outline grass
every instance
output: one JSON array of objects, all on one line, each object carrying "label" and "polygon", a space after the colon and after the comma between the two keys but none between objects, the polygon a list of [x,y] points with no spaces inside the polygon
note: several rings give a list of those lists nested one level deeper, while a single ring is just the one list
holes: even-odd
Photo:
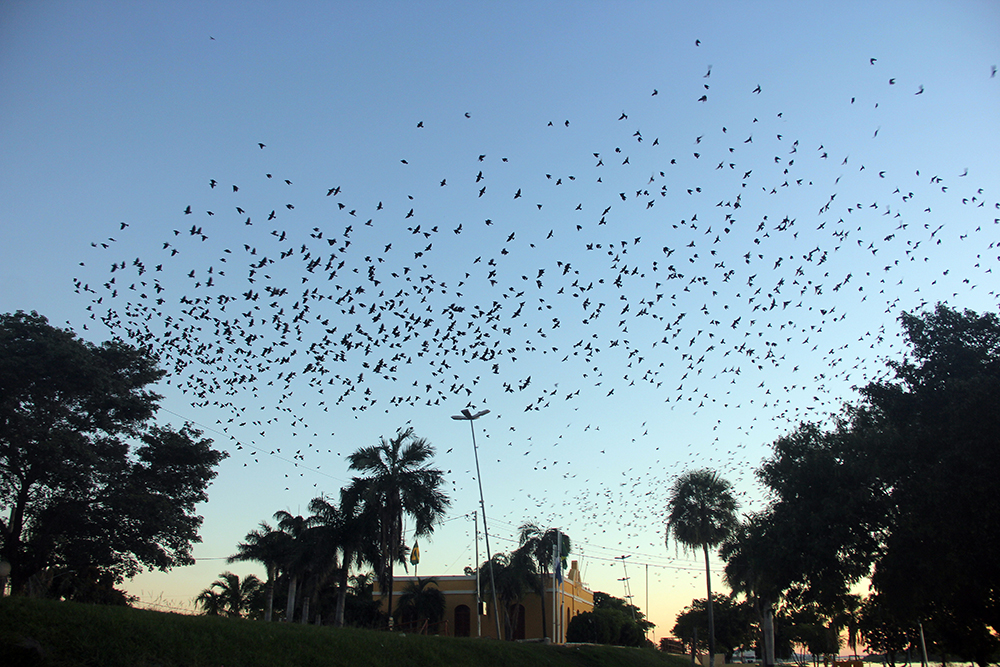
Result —
[{"label": "grass", "polygon": [[0,663],[7,666],[36,665],[47,667],[301,667],[349,665],[353,667],[406,667],[410,666],[473,667],[686,667],[690,660],[648,649],[633,649],[605,646],[552,646],[474,639],[418,636],[348,628],[340,629],[176,614],[142,610],[10,597],[0,599]]}]

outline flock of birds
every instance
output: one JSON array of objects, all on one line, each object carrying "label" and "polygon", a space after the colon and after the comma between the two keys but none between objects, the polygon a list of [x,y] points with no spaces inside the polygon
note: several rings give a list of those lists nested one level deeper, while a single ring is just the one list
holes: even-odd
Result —
[{"label": "flock of birds", "polygon": [[[899,312],[949,297],[960,307],[969,291],[997,302],[991,273],[997,257],[997,195],[969,173],[896,172],[878,162],[879,125],[868,129],[869,145],[853,147],[866,161],[808,137],[789,136],[784,112],[766,107],[767,90],[750,84],[743,93],[758,115],[734,109],[731,124],[656,135],[657,118],[623,112],[609,120],[598,146],[575,134],[553,139],[577,148],[539,169],[536,157],[472,149],[441,163],[417,152],[449,129],[414,118],[412,144],[386,170],[389,178],[413,187],[373,197],[371,191],[336,182],[306,189],[268,162],[269,143],[248,143],[247,163],[261,166],[255,180],[238,182],[224,174],[206,176],[197,204],[180,204],[168,229],[122,221],[85,264],[103,273],[75,281],[95,319],[129,342],[153,347],[193,407],[224,411],[218,425],[248,466],[275,455],[296,465],[292,475],[318,469],[329,453],[326,420],[409,407],[491,407],[487,430],[499,462],[561,484],[519,488],[526,520],[570,504],[578,521],[575,538],[598,541],[606,529],[622,530],[621,547],[650,548],[641,541],[658,530],[667,470],[689,466],[702,445],[670,450],[660,439],[648,440],[647,414],[630,433],[603,431],[601,451],[620,480],[574,468],[570,442],[611,419],[592,410],[596,403],[627,411],[632,396],[650,396],[689,419],[711,413],[714,431],[741,433],[742,442],[716,438],[706,463],[739,480],[749,471],[745,448],[757,424],[818,419],[879,372],[876,355],[901,352],[893,322]],[[553,423],[569,421],[562,435],[543,443],[517,430],[536,413]],[[710,66],[685,102],[670,103],[703,108],[714,101]],[[894,78],[885,77],[886,95],[933,95],[922,86],[904,93]],[[649,455],[637,465],[619,465],[622,450],[639,447]],[[963,220],[942,219],[933,210],[961,203]],[[940,268],[942,242],[965,262]],[[553,119],[544,132],[574,132],[572,120]],[[278,424],[296,437],[277,444],[267,436]],[[877,109],[878,101],[851,99],[845,106]],[[476,116],[459,111],[456,123],[476,123]]]}]

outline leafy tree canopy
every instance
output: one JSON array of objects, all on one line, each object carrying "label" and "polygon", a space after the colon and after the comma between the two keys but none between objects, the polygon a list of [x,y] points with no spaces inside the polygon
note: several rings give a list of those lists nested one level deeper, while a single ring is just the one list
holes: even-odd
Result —
[{"label": "leafy tree canopy", "polygon": [[629,617],[616,610],[606,609],[595,609],[591,611],[578,614],[571,619],[567,627],[566,636],[567,641],[571,643],[587,643],[630,646],[641,646],[644,637]]},{"label": "leafy tree canopy", "polygon": [[[1000,548],[1000,501],[995,476],[1000,462],[1000,317],[956,310],[940,304],[931,312],[902,314],[900,320],[910,351],[903,360],[889,361],[889,375],[862,388],[862,402],[849,408],[830,431],[808,423],[774,443],[774,453],[757,474],[773,494],[766,521],[759,522],[773,538],[770,580],[785,590],[797,590],[802,603],[826,606],[841,597],[850,585],[869,575],[878,600],[878,618],[894,618],[905,626],[938,619],[944,649],[961,658],[984,662],[1000,647],[1000,572],[995,565]],[[897,637],[889,637],[885,643],[898,645]]]},{"label": "leafy tree canopy", "polygon": [[[752,626],[754,614],[750,604],[738,602],[729,596],[715,594],[712,605],[714,618],[716,649],[725,655],[728,663],[737,648],[754,643],[754,634]],[[671,632],[674,636],[690,642],[694,639],[697,630],[698,648],[704,650],[708,649],[708,607],[706,599],[697,599],[676,616],[676,622]]]},{"label": "leafy tree canopy", "polygon": [[72,331],[52,327],[42,315],[19,312],[0,316],[0,555],[12,565],[11,578],[14,591],[24,591],[31,580],[48,590],[54,572],[100,572],[99,579],[118,583],[146,568],[166,570],[174,566],[192,564],[191,544],[200,541],[197,531],[203,519],[194,512],[196,504],[207,499],[206,488],[216,474],[215,467],[227,454],[211,449],[212,442],[188,424],[178,430],[152,422],[161,397],[147,388],[165,375],[152,351],[114,340],[97,345],[78,339]]},{"label": "leafy tree canopy", "polygon": [[655,627],[655,624],[647,620],[643,612],[636,606],[621,598],[615,597],[600,591],[595,591],[593,595],[595,609],[608,609],[620,612],[636,622],[639,626],[643,634]]}]

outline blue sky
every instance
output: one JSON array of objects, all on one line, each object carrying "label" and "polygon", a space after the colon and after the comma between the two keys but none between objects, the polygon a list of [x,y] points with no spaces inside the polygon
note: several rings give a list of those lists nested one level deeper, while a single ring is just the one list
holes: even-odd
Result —
[{"label": "blue sky", "polygon": [[[678,611],[705,590],[698,558],[663,545],[663,515],[669,483],[683,470],[712,466],[735,484],[746,512],[764,506],[752,474],[774,439],[802,419],[823,419],[902,352],[896,316],[939,300],[980,311],[996,309],[999,78],[999,11],[994,3],[466,3],[8,3],[0,11],[0,196],[0,310],[35,310],[91,340],[148,333],[174,375],[161,388],[166,422],[194,421],[231,454],[210,491],[197,566],[136,578],[130,592],[181,607],[214,579],[241,536],[281,508],[304,514],[310,497],[334,493],[351,479],[344,456],[408,424],[435,445],[454,501],[448,520],[422,548],[421,573],[453,574],[474,562],[471,513],[479,504],[468,428],[448,418],[468,405],[492,410],[477,425],[492,547],[507,550],[520,522],[564,527],[590,587],[622,596],[620,555],[628,554],[633,595],[653,619],[662,637]],[[185,330],[194,345],[168,342]]]}]

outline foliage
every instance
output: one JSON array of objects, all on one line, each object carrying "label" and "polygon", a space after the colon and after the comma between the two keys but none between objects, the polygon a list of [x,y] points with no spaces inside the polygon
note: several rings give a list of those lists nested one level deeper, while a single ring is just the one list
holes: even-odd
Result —
[{"label": "foliage", "polygon": [[288,537],[282,541],[285,547],[281,557],[280,566],[285,576],[287,597],[286,599],[284,621],[289,622],[294,621],[296,606],[298,587],[307,561],[305,532],[307,527],[306,518],[300,515],[293,515],[285,510],[280,510],[274,514],[278,529]]},{"label": "foliage", "polygon": [[264,584],[254,575],[248,575],[242,579],[237,575],[227,571],[219,575],[218,579],[200,593],[194,600],[209,615],[224,615],[237,618],[245,617],[258,618],[263,615],[264,605]]},{"label": "foliage", "polygon": [[791,612],[787,631],[789,638],[795,643],[806,648],[809,653],[815,656],[834,656],[838,654],[841,646],[840,635],[838,628],[814,603],[797,609]]},{"label": "foliage", "polygon": [[346,622],[348,595],[350,591],[350,572],[352,567],[360,568],[370,564],[374,565],[380,562],[377,540],[379,521],[379,509],[375,504],[364,503],[358,495],[359,489],[352,485],[340,491],[340,506],[337,514],[338,520],[335,525],[335,543],[341,554],[341,565],[338,575],[336,605],[334,615],[334,625],[341,628]]},{"label": "foliage", "polygon": [[264,621],[271,621],[273,613],[274,589],[280,566],[289,548],[288,541],[291,537],[282,531],[276,530],[266,523],[262,521],[257,529],[248,532],[243,542],[239,543],[237,547],[237,553],[228,558],[226,562],[256,562],[264,565],[266,572]]},{"label": "foliage", "polygon": [[565,571],[565,564],[572,548],[572,542],[568,535],[555,528],[550,528],[544,531],[535,524],[528,522],[519,527],[519,550],[523,550],[534,562],[535,568],[540,577],[535,587],[535,592],[539,594],[543,637],[548,637],[549,628],[546,619],[547,612],[544,595],[544,580],[548,576],[556,549],[560,549],[559,557],[561,566]]},{"label": "foliage", "polygon": [[772,545],[771,565],[774,578],[771,588],[783,591],[796,587],[804,592],[804,601],[823,603],[846,593],[852,585],[870,572],[871,560],[877,548],[886,510],[872,467],[847,463],[844,449],[851,437],[843,426],[834,431],[824,432],[818,424],[803,423],[792,433],[781,437],[773,443],[774,454],[758,471],[758,477],[773,494],[766,516],[754,529],[759,540]]},{"label": "foliage", "polygon": [[567,642],[585,642],[626,646],[642,646],[647,643],[646,633],[656,625],[647,620],[639,609],[622,599],[614,597],[602,592],[594,592],[594,611],[576,615],[570,622],[567,628]]},{"label": "foliage", "polygon": [[376,628],[385,626],[385,620],[380,609],[381,605],[380,600],[374,599],[374,583],[376,579],[374,573],[364,573],[349,576],[349,586],[345,592],[343,622],[336,625],[341,626],[346,626],[368,628]]},{"label": "foliage", "polygon": [[[382,438],[379,444],[362,448],[349,456],[350,468],[367,476],[353,478],[350,492],[371,508],[378,508],[378,559],[376,570],[382,592],[392,591],[393,565],[403,559],[406,546],[403,541],[403,519],[406,514],[415,520],[415,537],[422,537],[431,534],[435,524],[441,517],[451,502],[443,490],[444,472],[429,465],[435,451],[427,440],[415,436],[412,428],[399,429],[392,439]],[[391,615],[391,595],[388,610]]]},{"label": "foliage", "polygon": [[671,534],[679,545],[687,549],[713,548],[719,545],[738,525],[736,514],[738,507],[730,483],[711,470],[703,469],[689,472],[678,478],[672,486],[669,494],[666,538],[668,543]]},{"label": "foliage", "polygon": [[770,514],[763,511],[746,515],[744,520],[721,545],[719,555],[725,562],[724,579],[731,589],[734,596],[744,595],[753,610],[760,636],[760,653],[767,663],[775,658],[775,639],[774,612],[783,592],[781,584],[784,571],[775,555],[780,552],[774,548],[775,542],[785,537],[774,529]]},{"label": "foliage", "polygon": [[19,312],[0,316],[0,507],[6,519],[0,520],[0,555],[11,563],[11,581],[14,591],[29,591],[46,595],[45,577],[53,572],[83,572],[96,567],[102,580],[118,583],[146,568],[163,570],[192,563],[191,544],[200,541],[197,531],[202,520],[194,511],[196,504],[207,500],[206,489],[216,473],[214,469],[226,455],[209,447],[213,441],[201,438],[201,432],[187,425],[178,430],[152,423],[161,397],[146,388],[165,376],[151,350],[114,340],[96,345],[78,339],[71,331],[51,327],[42,315]]},{"label": "foliage", "polygon": [[112,574],[94,567],[81,570],[71,570],[64,568],[49,568],[40,574],[50,581],[48,592],[51,597],[85,603],[118,606],[128,606],[137,601],[137,597],[129,594],[115,586],[116,581]]},{"label": "foliage", "polygon": [[666,537],[667,545],[671,536],[686,549],[701,548],[704,555],[706,575],[708,626],[707,638],[709,655],[715,656],[715,646],[713,600],[708,549],[719,546],[738,526],[736,514],[738,504],[732,492],[731,484],[707,468],[688,472],[676,479],[669,492]]},{"label": "foliage", "polygon": [[859,615],[859,624],[862,638],[869,651],[886,655],[889,663],[894,664],[896,654],[901,654],[914,644],[914,640],[918,637],[918,629],[896,617],[881,602],[880,596],[872,593],[862,604]]},{"label": "foliage", "polygon": [[[957,311],[940,304],[931,312],[901,314],[900,320],[911,351],[902,361],[889,361],[890,376],[863,387],[861,404],[848,407],[831,431],[807,423],[774,443],[774,453],[758,473],[773,495],[768,515],[778,589],[795,592],[802,604],[827,608],[861,578],[870,574],[878,608],[868,610],[868,620],[893,618],[906,628],[921,619],[933,621],[943,649],[959,657],[984,663],[1000,649],[1000,571],[994,565],[1000,549],[1000,494],[996,493],[995,471],[1000,467],[1000,412],[995,408],[1000,391],[1000,317]],[[887,634],[887,645],[898,646],[899,638]],[[869,625],[867,632],[878,632],[879,622]]]},{"label": "foliage", "polygon": [[518,549],[509,554],[497,553],[490,560],[483,563],[481,567],[481,579],[484,590],[484,599],[491,599],[495,587],[496,597],[504,624],[504,632],[507,640],[513,640],[517,619],[508,611],[517,606],[528,592],[537,591],[538,577],[535,563],[526,550]]},{"label": "foliage", "polygon": [[446,602],[444,593],[438,588],[436,579],[432,578],[418,579],[414,582],[409,583],[401,593],[397,609],[397,616],[405,615],[411,613],[418,622],[427,621],[433,625],[444,617],[446,610]]},{"label": "foliage", "polygon": [[[736,649],[753,643],[754,635],[752,625],[754,616],[751,606],[746,603],[740,603],[727,596],[716,594],[712,602],[712,608],[714,612],[716,649],[725,654],[726,662],[730,662],[733,653]],[[671,631],[674,636],[682,639],[689,643],[693,641],[697,629],[698,649],[708,649],[708,605],[705,599],[696,599],[677,615],[675,624]]]}]

